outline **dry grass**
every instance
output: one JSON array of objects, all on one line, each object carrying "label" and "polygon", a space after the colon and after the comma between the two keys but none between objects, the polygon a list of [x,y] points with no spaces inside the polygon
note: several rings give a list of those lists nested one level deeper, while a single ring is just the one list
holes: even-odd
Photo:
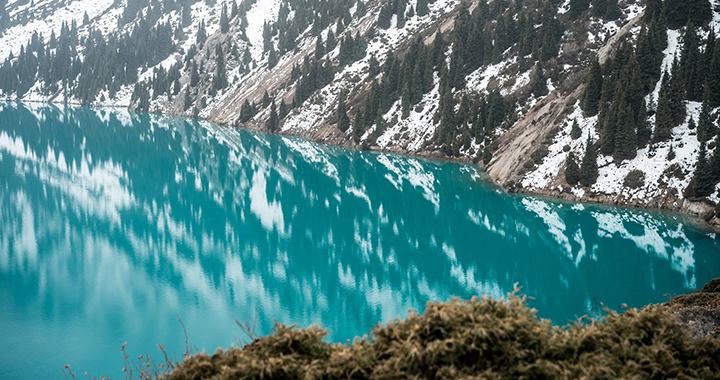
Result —
[{"label": "dry grass", "polygon": [[[256,339],[244,347],[218,351],[212,355],[202,353],[187,358],[165,377],[169,379],[394,379],[398,378],[435,379],[604,379],[631,378],[646,379],[683,378],[720,379],[720,339],[711,337],[694,340],[687,330],[679,326],[666,305],[650,306],[640,310],[630,309],[619,315],[611,311],[601,320],[586,319],[564,327],[553,327],[549,321],[539,320],[535,311],[526,306],[524,297],[513,291],[504,301],[478,297],[468,301],[454,300],[444,303],[429,303],[423,315],[411,314],[406,318],[375,327],[369,337],[359,338],[348,344],[332,344],[325,341],[326,331],[318,327],[303,329],[277,324],[270,335]],[[720,287],[720,279],[716,282],[711,286]]]},{"label": "dry grass", "polygon": [[672,311],[676,311],[694,306],[707,308],[710,309],[720,309],[720,278],[711,281],[704,286],[702,290],[686,295],[680,295],[672,299],[667,305]]}]

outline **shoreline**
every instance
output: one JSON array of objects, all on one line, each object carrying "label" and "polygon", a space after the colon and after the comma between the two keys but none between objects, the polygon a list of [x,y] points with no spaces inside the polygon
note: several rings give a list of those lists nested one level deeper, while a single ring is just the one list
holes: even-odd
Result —
[{"label": "shoreline", "polygon": [[[715,214],[715,207],[706,202],[691,200],[674,196],[660,199],[655,199],[651,202],[643,203],[639,201],[629,202],[619,199],[619,195],[597,194],[579,197],[568,191],[518,188],[508,188],[498,183],[486,170],[486,165],[474,162],[469,156],[450,157],[439,152],[427,150],[411,151],[404,149],[387,149],[373,144],[366,149],[353,143],[351,139],[345,140],[351,144],[341,144],[323,141],[304,134],[281,130],[273,132],[268,131],[254,123],[246,123],[242,125],[233,125],[222,123],[217,123],[207,119],[170,113],[154,112],[147,112],[148,115],[171,116],[204,122],[230,128],[236,128],[253,132],[258,132],[282,136],[290,136],[303,138],[314,143],[360,151],[397,154],[397,155],[477,166],[486,176],[484,180],[510,194],[536,196],[556,200],[618,207],[632,209],[649,210],[673,213],[686,216],[695,220],[698,227],[702,226],[720,234],[720,215]],[[0,100],[0,102],[24,104],[31,103],[42,105],[84,107],[100,109],[120,110],[136,113],[140,113],[121,105],[85,105],[69,102],[53,102],[34,100],[23,101],[13,100]]]}]

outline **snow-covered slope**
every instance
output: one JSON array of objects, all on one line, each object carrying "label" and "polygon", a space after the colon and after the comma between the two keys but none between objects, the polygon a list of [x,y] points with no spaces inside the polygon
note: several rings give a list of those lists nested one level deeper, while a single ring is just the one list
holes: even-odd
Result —
[{"label": "snow-covered slope", "polygon": [[[103,87],[90,105],[127,107],[158,113],[195,117],[216,123],[268,130],[272,112],[269,104],[261,105],[266,93],[279,109],[283,102],[290,110],[282,116],[275,132],[302,136],[327,143],[428,156],[478,162],[482,160],[494,180],[517,191],[541,193],[568,198],[689,211],[683,193],[694,173],[699,145],[694,130],[688,128],[690,117],[697,121],[700,105],[694,101],[687,104],[687,120],[673,130],[673,140],[654,144],[639,150],[635,159],[615,162],[612,157],[599,156],[599,180],[590,188],[566,185],[563,177],[566,158],[570,152],[581,158],[589,136],[598,140],[597,117],[584,118],[579,99],[588,63],[597,55],[601,62],[613,54],[622,36],[637,37],[645,1],[621,2],[621,15],[616,21],[605,21],[587,10],[579,22],[567,18],[571,2],[563,1],[556,12],[564,27],[557,54],[543,63],[547,66],[547,95],[534,90],[536,76],[544,70],[535,64],[537,51],[520,58],[517,45],[500,52],[492,62],[473,69],[464,77],[465,87],[452,89],[456,112],[463,97],[476,100],[495,92],[509,100],[506,119],[500,126],[481,136],[459,136],[454,152],[437,139],[443,90],[439,68],[432,73],[432,84],[409,109],[397,97],[372,124],[360,130],[354,119],[347,130],[338,129],[338,103],[347,101],[347,114],[352,120],[362,109],[374,83],[385,79],[384,66],[390,53],[402,58],[417,39],[430,48],[438,31],[442,33],[445,62],[449,65],[456,47],[453,32],[460,10],[481,12],[482,1],[434,0],[425,16],[418,16],[419,0],[402,1],[404,20],[393,14],[387,28],[378,27],[384,8],[397,3],[379,0],[337,1],[343,9],[317,29],[311,14],[309,24],[297,18],[307,16],[294,0],[232,0],[170,1],[160,17],[150,18],[151,9],[157,9],[161,2],[148,0],[133,20],[122,20],[129,0],[30,0],[14,0],[7,5],[12,24],[0,34],[0,63],[11,57],[17,57],[36,31],[46,43],[65,25],[76,24],[81,41],[93,31],[116,36],[128,34],[148,18],[156,25],[168,25],[183,32],[173,35],[174,49],[160,62],[138,68],[138,83],[148,88],[146,107],[135,83],[123,84],[115,93]],[[311,95],[297,101],[301,81],[296,70],[307,71],[307,61],[324,61],[330,68],[332,79],[312,91]],[[61,98],[46,89],[49,84],[39,79],[19,100],[16,94],[0,92],[0,100],[83,102],[74,94]],[[341,41],[360,35],[368,45],[363,58],[341,64]],[[670,30],[664,65],[669,65],[682,47],[680,32]],[[622,184],[630,172],[640,170],[645,178],[643,185],[632,190]],[[294,30],[293,45],[288,49],[278,26],[287,27],[296,23],[305,29]],[[332,33],[336,46],[315,59],[317,36],[327,43]],[[548,155],[537,164],[529,166],[527,161],[540,144],[547,146]],[[177,70],[177,80],[160,89],[152,83],[173,70]],[[540,6],[528,11],[537,30],[542,28]],[[220,27],[223,9],[234,13],[225,32]],[[577,119],[583,134],[578,140],[570,137],[571,124]],[[223,63],[228,85],[216,85],[219,75],[218,62]],[[720,14],[715,12],[711,27],[720,30]],[[658,99],[657,90],[646,98],[649,105]],[[720,202],[720,187],[708,199]],[[243,107],[253,105],[253,113],[243,116]],[[183,19],[183,6],[189,6],[189,21]],[[207,38],[201,41],[196,38],[204,26]],[[372,73],[374,61],[382,68]],[[198,70],[197,78],[192,78],[193,66]],[[516,14],[512,22],[522,22]]]},{"label": "snow-covered slope", "polygon": [[[562,121],[562,126],[548,146],[549,153],[541,163],[522,175],[518,185],[522,191],[543,193],[566,198],[597,200],[634,206],[667,208],[680,211],[707,212],[707,208],[686,200],[684,194],[695,172],[700,146],[695,128],[690,129],[690,119],[696,124],[699,120],[702,104],[698,102],[685,102],[687,115],[684,121],[672,130],[672,138],[668,141],[655,142],[637,151],[637,156],[632,159],[619,160],[603,155],[598,156],[599,175],[596,183],[585,189],[581,185],[569,186],[563,178],[567,156],[572,152],[576,158],[582,158],[589,136],[594,141],[599,141],[598,116],[584,117],[579,100],[571,104],[572,109]],[[681,56],[683,44],[681,31],[668,30],[668,45],[665,50],[662,70],[665,76],[670,70],[674,59]],[[626,179],[631,172],[641,173],[644,180],[638,187],[626,187]],[[662,81],[658,81],[655,90],[645,98],[648,104],[656,104]],[[582,133],[581,138],[571,139],[571,126],[575,120],[579,123]],[[720,29],[720,13],[715,11],[713,20],[709,26],[717,33]],[[720,183],[707,199],[717,204],[720,200]],[[654,127],[656,114],[649,118],[650,125]],[[635,37],[639,31],[639,25],[631,30]]]}]

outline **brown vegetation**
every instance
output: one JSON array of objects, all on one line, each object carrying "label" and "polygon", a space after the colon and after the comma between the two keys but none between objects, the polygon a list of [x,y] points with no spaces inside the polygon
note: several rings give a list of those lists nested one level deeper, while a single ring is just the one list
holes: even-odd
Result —
[{"label": "brown vegetation", "polygon": [[305,329],[277,324],[272,334],[255,340],[244,347],[218,351],[212,355],[201,353],[187,359],[168,375],[167,379],[252,379],[267,378],[316,379],[417,378],[440,379],[502,379],[577,378],[600,379],[629,378],[689,378],[720,379],[720,340],[716,335],[695,339],[670,312],[693,306],[717,307],[720,278],[707,285],[707,291],[678,297],[667,305],[652,305],[640,310],[630,309],[621,314],[608,311],[608,315],[600,320],[585,319],[564,327],[553,327],[549,321],[537,319],[536,311],[526,306],[524,297],[511,293],[506,300],[477,299],[428,304],[423,315],[411,313],[405,320],[399,320],[375,327],[369,337],[357,338],[349,344],[333,344],[325,341],[326,331],[316,326]]}]

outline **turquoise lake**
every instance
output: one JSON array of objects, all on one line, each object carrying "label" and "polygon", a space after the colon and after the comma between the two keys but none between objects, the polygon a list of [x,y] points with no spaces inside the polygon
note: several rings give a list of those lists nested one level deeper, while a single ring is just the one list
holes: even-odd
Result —
[{"label": "turquoise lake", "polygon": [[321,324],[331,332],[329,339],[338,342],[367,333],[373,325],[406,315],[408,309],[422,310],[425,302],[486,294],[500,298],[519,284],[540,316],[562,325],[583,315],[596,313],[600,303],[620,311],[622,303],[634,307],[666,301],[668,295],[687,293],[720,276],[720,237],[689,219],[675,214],[559,202],[540,198],[509,195],[485,181],[477,167],[319,145],[297,138],[261,134],[179,118],[138,114],[120,110],[0,103],[0,379],[63,379],[62,366],[69,363],[80,379],[83,372],[122,379],[124,342],[131,357],[148,353],[160,359],[157,343],[179,355],[186,350],[181,318],[192,347],[210,352],[246,338],[232,318],[249,322],[257,316],[257,333],[267,334],[275,321],[302,326]]}]

